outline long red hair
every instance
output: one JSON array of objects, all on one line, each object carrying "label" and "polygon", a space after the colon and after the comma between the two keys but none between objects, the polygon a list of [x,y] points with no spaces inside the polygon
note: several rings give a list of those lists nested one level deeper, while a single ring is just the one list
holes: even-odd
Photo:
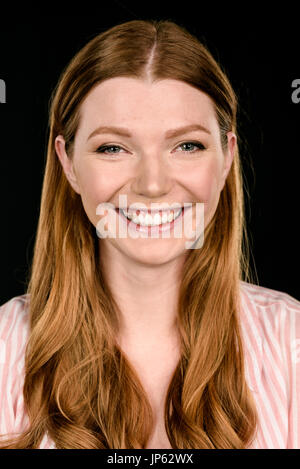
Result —
[{"label": "long red hair", "polygon": [[[123,76],[152,80],[169,79],[180,80],[206,93],[214,104],[224,152],[227,144],[226,133],[231,130],[236,133],[237,98],[225,74],[205,46],[184,28],[170,21],[138,20],[117,25],[93,38],[74,57],[63,72],[51,100],[48,151],[42,191],[40,213],[28,286],[30,319],[30,331],[25,360],[24,402],[30,425],[22,434],[1,446],[8,448],[38,448],[44,433],[48,434],[58,448],[145,448],[153,427],[152,410],[139,378],[117,345],[115,333],[119,323],[119,311],[99,266],[101,253],[94,227],[88,219],[79,196],[69,185],[55,151],[54,140],[59,133],[64,136],[69,157],[72,158],[72,147],[80,118],[80,105],[92,88],[103,80]],[[178,305],[178,323],[182,349],[182,355],[170,383],[165,404],[165,426],[172,448],[246,448],[254,437],[256,425],[256,411],[245,379],[243,347],[239,322],[239,303],[240,281],[250,278],[244,211],[243,186],[238,147],[215,213],[205,232],[203,248],[190,250],[184,267]]]}]

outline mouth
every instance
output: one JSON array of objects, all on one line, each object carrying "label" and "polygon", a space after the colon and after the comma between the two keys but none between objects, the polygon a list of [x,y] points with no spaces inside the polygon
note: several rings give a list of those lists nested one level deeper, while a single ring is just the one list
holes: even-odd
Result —
[{"label": "mouth", "polygon": [[187,209],[180,207],[176,209],[172,210],[165,210],[150,212],[152,211],[143,211],[137,210],[130,213],[125,210],[118,207],[116,211],[122,219],[126,221],[129,226],[134,228],[135,230],[150,233],[157,231],[157,232],[166,231],[173,228],[174,225],[179,222],[182,217]]}]

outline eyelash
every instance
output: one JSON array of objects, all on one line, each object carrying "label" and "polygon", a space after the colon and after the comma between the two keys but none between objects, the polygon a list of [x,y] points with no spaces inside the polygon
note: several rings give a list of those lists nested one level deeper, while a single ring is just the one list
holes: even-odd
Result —
[{"label": "eyelash", "polygon": [[[190,151],[183,151],[183,153],[195,153],[198,151],[202,151],[206,149],[203,144],[199,142],[187,141],[179,145],[179,147],[184,146],[182,145],[192,144],[193,146],[198,148],[198,150]],[[105,153],[105,151],[108,149],[113,148],[117,148],[121,149],[123,148],[117,145],[101,145],[103,146],[98,147],[96,151],[94,152],[99,153]],[[118,152],[116,153],[106,153],[106,154],[114,155],[118,154]]]}]

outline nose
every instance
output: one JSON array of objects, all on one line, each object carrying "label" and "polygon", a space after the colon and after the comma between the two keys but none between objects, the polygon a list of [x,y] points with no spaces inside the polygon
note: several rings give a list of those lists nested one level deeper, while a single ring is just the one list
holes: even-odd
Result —
[{"label": "nose", "polygon": [[147,155],[147,157],[141,159],[138,166],[136,176],[133,181],[131,188],[132,192],[150,199],[157,198],[161,199],[164,196],[169,193],[172,187],[172,180],[169,168],[160,155],[153,157],[153,155]]}]

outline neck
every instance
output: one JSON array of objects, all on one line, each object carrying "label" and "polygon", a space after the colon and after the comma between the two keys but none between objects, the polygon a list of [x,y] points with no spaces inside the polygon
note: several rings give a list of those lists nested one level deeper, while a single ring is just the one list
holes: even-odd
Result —
[{"label": "neck", "polygon": [[184,258],[178,258],[165,264],[155,265],[145,265],[128,258],[118,251],[114,252],[108,249],[101,249],[101,268],[106,280],[121,311],[120,326],[120,337],[129,342],[139,342],[144,345],[157,340],[172,338],[176,333],[176,326],[178,295]]}]

